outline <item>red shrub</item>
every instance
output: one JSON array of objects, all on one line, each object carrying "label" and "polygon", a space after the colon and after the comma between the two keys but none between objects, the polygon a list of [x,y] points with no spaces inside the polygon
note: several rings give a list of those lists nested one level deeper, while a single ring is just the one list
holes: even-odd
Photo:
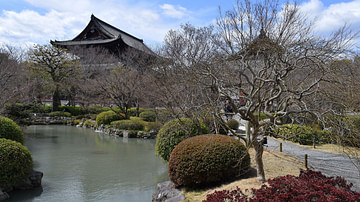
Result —
[{"label": "red shrub", "polygon": [[212,194],[207,195],[207,199],[206,202],[235,201],[308,201],[360,201],[360,193],[351,190],[352,184],[347,184],[345,180],[341,177],[327,177],[319,172],[309,170],[301,171],[299,177],[296,177],[291,175],[283,176],[268,180],[269,185],[264,185],[258,189],[252,189],[252,197],[250,198],[244,195],[239,188],[232,191],[225,190],[221,191],[216,191]]}]

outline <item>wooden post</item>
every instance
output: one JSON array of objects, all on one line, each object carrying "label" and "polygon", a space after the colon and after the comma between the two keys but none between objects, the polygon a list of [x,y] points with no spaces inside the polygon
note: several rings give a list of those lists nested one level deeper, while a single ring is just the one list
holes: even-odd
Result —
[{"label": "wooden post", "polygon": [[282,143],[280,143],[280,152],[282,152]]},{"label": "wooden post", "polygon": [[305,154],[305,167],[307,170],[308,166],[308,156],[309,155]]}]

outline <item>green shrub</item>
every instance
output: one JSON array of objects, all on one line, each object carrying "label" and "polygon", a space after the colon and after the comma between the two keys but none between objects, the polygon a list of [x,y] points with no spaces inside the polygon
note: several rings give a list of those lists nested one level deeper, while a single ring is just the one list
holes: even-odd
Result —
[{"label": "green shrub", "polygon": [[24,107],[31,113],[45,113],[45,105],[38,103],[31,103],[33,104],[29,104]]},{"label": "green shrub", "polygon": [[71,125],[79,125],[82,121],[83,120],[76,119],[71,121]]},{"label": "green shrub", "polygon": [[24,136],[22,131],[18,125],[12,120],[8,118],[1,116],[0,117],[0,138],[4,138],[16,141],[22,144],[23,144],[24,140]]},{"label": "green shrub", "polygon": [[114,128],[122,130],[135,130],[139,131],[140,130],[144,130],[145,122],[140,120],[121,120],[117,121],[111,122],[111,126]]},{"label": "green shrub", "polygon": [[145,127],[145,129],[143,130],[148,131],[154,131],[159,132],[160,129],[162,125],[160,122],[146,122]]},{"label": "green shrub", "polygon": [[91,128],[91,127],[95,127],[96,124],[95,121],[90,120],[86,120],[83,125],[86,127]]},{"label": "green shrub", "polygon": [[14,103],[12,104],[6,104],[5,106],[6,112],[8,115],[10,117],[14,119],[21,119],[28,118],[30,115],[28,110],[26,110],[25,106],[22,104],[18,103]]},{"label": "green shrub", "polygon": [[[127,113],[128,111],[128,116],[131,116],[136,117],[137,116],[137,112],[136,108],[132,108],[128,109]],[[144,109],[140,108],[139,109],[139,114],[145,111]]]},{"label": "green shrub", "polygon": [[71,117],[71,113],[67,112],[59,111],[54,111],[56,112],[52,112],[48,115],[51,117]]},{"label": "green shrub", "polygon": [[166,110],[156,110],[156,117],[157,121],[158,121],[163,124],[173,119],[174,119],[174,117],[172,113],[170,111]]},{"label": "green shrub", "polygon": [[72,116],[76,116],[80,115],[85,114],[85,110],[81,107],[75,106],[59,106],[59,111],[69,112]]},{"label": "green shrub", "polygon": [[105,125],[109,125],[111,122],[124,119],[124,115],[118,114],[113,111],[104,111],[97,115],[96,120],[96,124],[99,126],[103,124]]},{"label": "green shrub", "polygon": [[104,111],[109,111],[105,109],[100,105],[93,105],[89,107],[87,111],[88,111],[89,114],[98,114]]},{"label": "green shrub", "polygon": [[227,125],[230,126],[228,127],[234,130],[237,130],[239,127],[239,122],[237,120],[231,119],[227,121]]},{"label": "green shrub", "polygon": [[245,146],[240,141],[228,136],[220,135],[201,135],[199,136],[192,137],[183,141],[175,147],[171,154],[168,167],[169,177],[176,187],[182,186],[195,187],[212,184],[212,183],[223,182],[241,175],[248,171],[250,167],[250,157]]},{"label": "green shrub", "polygon": [[19,143],[11,140],[3,139],[5,138],[0,138],[0,187],[5,188],[11,187],[25,179],[29,176],[32,171],[33,164],[31,155],[28,149]]},{"label": "green shrub", "polygon": [[145,121],[150,122],[155,122],[156,118],[156,116],[155,112],[151,111],[143,111],[145,112],[141,112],[139,116],[140,117]]},{"label": "green shrub", "polygon": [[279,137],[304,145],[312,145],[315,140],[315,144],[322,144],[331,143],[331,133],[328,131],[321,130],[312,128],[312,127],[293,124],[294,125],[288,124],[287,124],[283,126],[285,127],[277,128],[275,129],[274,134],[275,137]]},{"label": "green shrub", "polygon": [[203,123],[199,124],[194,122],[190,119],[186,118],[182,118],[180,119],[175,119],[168,122],[164,124],[157,135],[155,147],[156,155],[161,157],[166,161],[168,161],[171,153],[175,146],[185,139],[194,136],[209,133],[207,128]]}]

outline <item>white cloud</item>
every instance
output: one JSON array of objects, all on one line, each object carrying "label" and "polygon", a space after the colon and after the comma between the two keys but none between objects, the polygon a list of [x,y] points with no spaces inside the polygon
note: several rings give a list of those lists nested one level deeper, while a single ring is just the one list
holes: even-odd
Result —
[{"label": "white cloud", "polygon": [[179,6],[176,6],[168,4],[164,4],[159,7],[162,9],[163,9],[163,14],[170,17],[180,19],[187,15],[187,9],[183,7]]},{"label": "white cloud", "polygon": [[300,5],[301,10],[305,12],[309,16],[316,19],[315,27],[315,31],[319,32],[324,33],[332,32],[346,24],[351,26],[354,30],[359,28],[360,24],[360,0],[356,0],[349,2],[332,4],[326,8],[320,0],[311,0],[308,2],[304,3]]},{"label": "white cloud", "polygon": [[0,43],[28,43],[29,41],[42,44],[49,43],[49,40],[68,40],[74,38],[86,26],[90,19],[91,14],[137,37],[144,39],[144,43],[161,43],[168,30],[172,29],[179,24],[178,19],[171,19],[175,17],[178,18],[182,16],[186,9],[180,6],[176,7],[172,7],[176,12],[171,14],[169,12],[171,7],[165,6],[162,10],[157,5],[141,2],[135,4],[126,0],[107,0],[103,1],[87,0],[64,0],[60,1],[56,0],[25,0],[34,8],[31,10],[24,10],[19,12],[3,10],[0,16]]}]

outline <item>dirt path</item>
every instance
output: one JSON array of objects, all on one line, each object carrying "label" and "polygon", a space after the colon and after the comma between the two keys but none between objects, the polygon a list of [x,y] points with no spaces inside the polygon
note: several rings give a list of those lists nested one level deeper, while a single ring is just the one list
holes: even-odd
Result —
[{"label": "dirt path", "polygon": [[309,167],[319,171],[328,176],[341,176],[345,178],[349,182],[353,183],[353,190],[360,192],[360,181],[359,172],[352,162],[346,155],[329,153],[327,152],[318,151],[291,143],[270,138],[268,138],[268,143],[266,149],[271,150],[279,151],[280,142],[282,142],[283,153],[285,153],[303,160],[306,153],[308,156],[308,163]]}]

